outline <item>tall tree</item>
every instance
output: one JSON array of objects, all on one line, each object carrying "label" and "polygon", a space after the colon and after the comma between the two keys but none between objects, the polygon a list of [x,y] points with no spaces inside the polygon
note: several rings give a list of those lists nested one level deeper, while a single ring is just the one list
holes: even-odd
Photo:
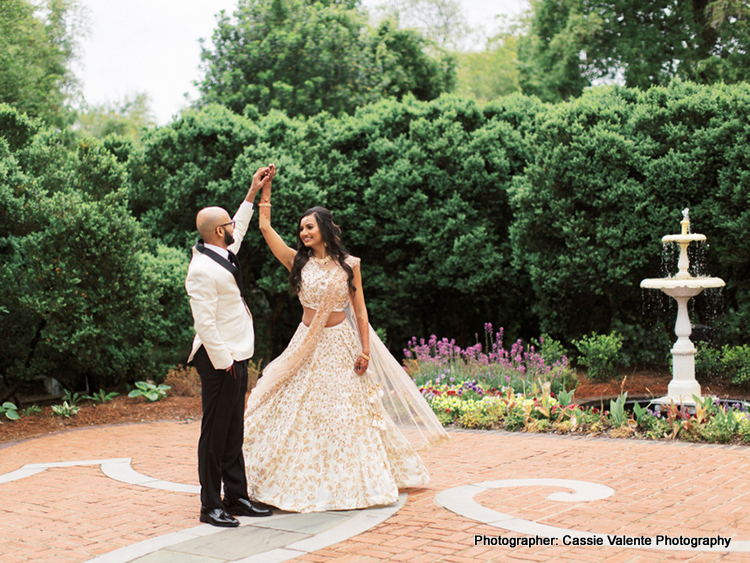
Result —
[{"label": "tall tree", "polygon": [[468,23],[458,0],[388,0],[375,10],[386,14],[386,18],[397,20],[400,27],[417,30],[440,49],[457,50],[463,47],[462,43],[471,32],[471,28]]},{"label": "tall tree", "polygon": [[390,19],[382,20],[374,32],[370,47],[375,64],[375,80],[378,97],[389,97],[399,99],[408,94],[412,94],[419,100],[427,101],[435,99],[445,92],[452,92],[456,86],[455,57],[447,53],[437,54],[431,57],[428,53],[430,42],[414,30],[398,28],[396,20]]},{"label": "tall tree", "polygon": [[518,38],[509,34],[504,34],[488,40],[485,50],[478,52],[458,53],[457,58],[457,93],[484,102],[500,96],[520,91],[519,78],[519,71],[517,61],[517,48]]},{"label": "tall tree", "polygon": [[703,27],[707,37],[706,43],[712,47],[705,57],[698,63],[697,70],[704,78],[705,82],[710,82],[722,81],[728,83],[734,83],[750,80],[750,55],[748,47],[750,46],[750,6],[746,0],[717,0],[706,6],[707,24]]},{"label": "tall tree", "polygon": [[77,121],[79,126],[78,131],[81,135],[90,135],[100,139],[104,139],[110,136],[116,136],[131,140],[139,144],[142,132],[147,128],[155,125],[154,117],[149,105],[149,96],[143,92],[132,96],[127,96],[120,101],[88,106],[78,114]]},{"label": "tall tree", "polygon": [[75,88],[75,79],[70,66],[76,54],[76,41],[83,31],[83,12],[78,0],[44,0],[34,3],[27,0],[1,0],[0,5],[0,103],[8,103],[20,111],[60,128],[70,124],[73,115],[67,104]]},{"label": "tall tree", "polygon": [[651,86],[668,84],[673,78],[689,79],[700,83],[737,82],[750,78],[748,47],[750,40],[747,24],[750,11],[745,0],[693,0],[689,2],[677,0],[532,0],[527,32],[519,48],[519,58],[521,62],[521,84],[524,92],[538,95],[544,100],[557,101],[580,95],[584,88],[598,81],[617,81],[631,87],[647,88]]},{"label": "tall tree", "polygon": [[251,103],[262,113],[278,108],[291,116],[301,115],[308,116],[324,111],[336,114],[352,112],[355,108],[388,96],[400,97],[409,92],[422,99],[431,99],[452,87],[454,72],[450,58],[435,60],[424,53],[424,41],[418,34],[395,29],[387,22],[375,30],[369,28],[365,15],[352,3],[313,3],[306,0],[242,0],[232,19],[222,12],[212,39],[212,48],[204,48],[202,54],[204,77],[198,85],[202,95],[201,104],[220,103],[240,114]]}]

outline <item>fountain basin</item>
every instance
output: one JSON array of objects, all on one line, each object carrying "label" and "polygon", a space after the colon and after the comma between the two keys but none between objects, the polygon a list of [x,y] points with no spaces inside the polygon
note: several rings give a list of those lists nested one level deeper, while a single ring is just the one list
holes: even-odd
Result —
[{"label": "fountain basin", "polygon": [[661,238],[663,243],[673,242],[682,243],[686,243],[704,241],[706,240],[706,236],[702,234],[696,234],[685,234],[667,235]]},{"label": "fountain basin", "polygon": [[707,277],[699,278],[694,277],[682,278],[675,277],[673,278],[667,278],[645,279],[640,283],[641,288],[654,289],[660,289],[665,293],[673,297],[692,297],[699,294],[704,289],[725,287],[725,282],[720,278]]}]

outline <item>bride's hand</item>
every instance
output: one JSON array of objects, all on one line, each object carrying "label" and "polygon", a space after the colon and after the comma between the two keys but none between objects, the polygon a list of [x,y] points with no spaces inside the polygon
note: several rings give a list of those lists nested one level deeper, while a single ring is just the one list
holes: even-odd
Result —
[{"label": "bride's hand", "polygon": [[369,365],[369,359],[366,355],[360,354],[355,362],[354,369],[355,373],[361,376],[365,373]]},{"label": "bride's hand", "polygon": [[262,203],[269,203],[271,196],[271,187],[272,181],[276,173],[276,167],[272,162],[268,167],[264,169],[261,178],[261,185],[262,189],[261,200]]}]

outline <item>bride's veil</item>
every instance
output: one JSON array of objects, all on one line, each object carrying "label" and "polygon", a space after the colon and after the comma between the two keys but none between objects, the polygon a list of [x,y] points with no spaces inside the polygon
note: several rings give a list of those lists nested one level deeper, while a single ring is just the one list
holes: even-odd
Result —
[{"label": "bride's veil", "polygon": [[[370,358],[368,371],[374,382],[378,384],[383,392],[382,401],[384,409],[399,429],[416,450],[450,439],[448,435],[415,384],[399,363],[390,353],[377,335],[372,326],[368,325],[369,330]],[[346,309],[347,320],[359,339],[359,330],[350,304]]]}]

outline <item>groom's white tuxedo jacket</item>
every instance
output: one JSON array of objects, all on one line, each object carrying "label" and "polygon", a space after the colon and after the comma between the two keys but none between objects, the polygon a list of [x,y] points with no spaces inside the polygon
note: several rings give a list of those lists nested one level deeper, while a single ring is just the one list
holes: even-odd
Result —
[{"label": "groom's white tuxedo jacket", "polygon": [[[196,333],[188,363],[192,360],[198,349],[203,345],[213,366],[218,370],[228,368],[235,361],[249,359],[254,354],[254,331],[251,313],[241,296],[239,287],[232,273],[208,256],[200,252],[194,246],[185,285],[190,301]],[[235,224],[233,234],[235,241],[228,249],[234,253],[238,252],[253,213],[252,205],[244,201],[234,218]]]}]

